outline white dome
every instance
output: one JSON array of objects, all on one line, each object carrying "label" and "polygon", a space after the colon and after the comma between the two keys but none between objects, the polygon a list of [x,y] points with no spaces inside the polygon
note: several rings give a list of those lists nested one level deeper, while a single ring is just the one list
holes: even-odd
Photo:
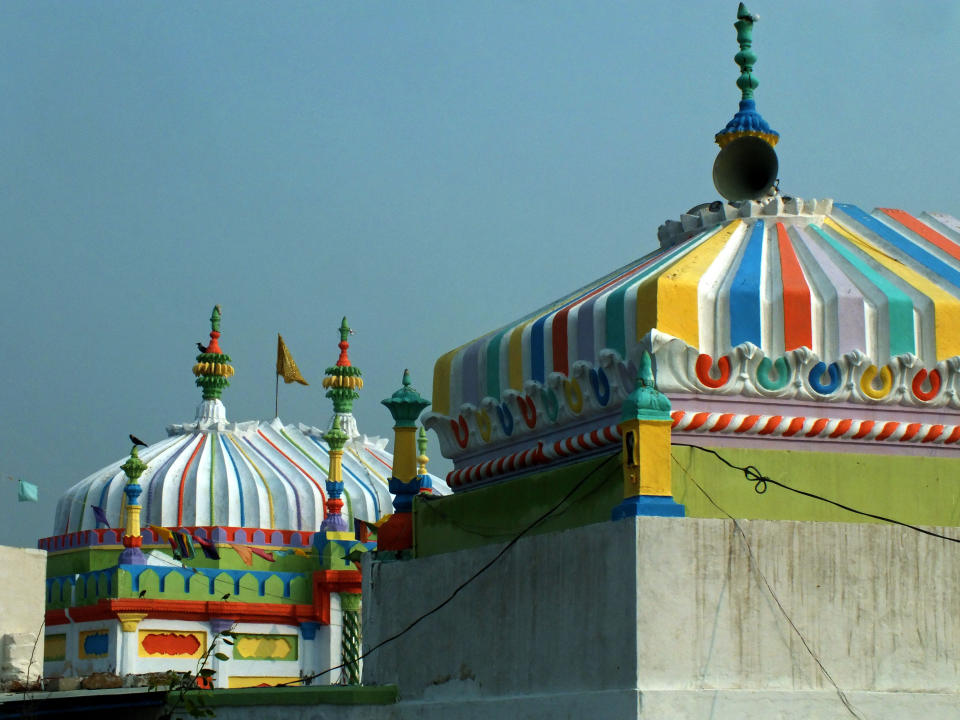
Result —
[{"label": "white dome", "polygon": [[[281,420],[229,423],[219,417],[168,427],[169,438],[142,449],[138,456],[149,465],[139,480],[141,486],[142,524],[175,527],[212,526],[317,531],[323,521],[326,496],[325,482],[329,465],[328,449],[321,429],[304,425],[284,425]],[[343,452],[344,512],[350,527],[354,517],[373,522],[392,511],[392,497],[388,490],[393,455],[385,451],[387,440],[358,435],[350,439]],[[126,477],[120,468],[126,456],[71,487],[58,502],[53,533],[58,535],[96,528],[92,506],[103,508],[112,527],[123,527]],[[445,484],[432,476],[435,491],[446,492]]]}]

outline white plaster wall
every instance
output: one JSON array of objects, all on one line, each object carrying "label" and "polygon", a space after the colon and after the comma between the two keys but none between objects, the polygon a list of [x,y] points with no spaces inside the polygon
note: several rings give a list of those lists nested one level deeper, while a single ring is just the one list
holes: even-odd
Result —
[{"label": "white plaster wall", "polygon": [[42,674],[44,645],[42,627],[45,604],[46,553],[44,550],[0,546],[0,566],[2,573],[0,585],[0,681],[26,679],[28,671],[32,679]]},{"label": "white plaster wall", "polygon": [[[678,718],[852,718],[751,568],[746,551],[730,520],[638,518],[525,539],[443,609],[365,661],[365,683],[398,683],[402,702],[377,717],[415,717],[502,718]],[[745,521],[740,523],[752,546],[757,565],[791,617],[858,712],[871,719],[923,714],[925,720],[960,717],[960,551],[956,544],[886,525]],[[364,563],[364,644],[367,649],[437,604],[496,553],[498,546],[399,563]]]}]

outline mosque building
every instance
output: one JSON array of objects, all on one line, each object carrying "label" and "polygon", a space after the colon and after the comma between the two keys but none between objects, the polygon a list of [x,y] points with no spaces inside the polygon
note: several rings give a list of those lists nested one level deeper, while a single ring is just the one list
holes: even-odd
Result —
[{"label": "mosque building", "polygon": [[[93,473],[69,489],[58,502],[53,536],[41,539],[38,546],[48,551],[45,676],[55,677],[107,672],[121,676],[170,671],[194,672],[203,657],[216,688],[282,684],[345,662],[343,673],[329,674],[316,682],[359,681],[360,601],[359,555],[376,547],[376,525],[394,511],[390,487],[394,458],[386,449],[387,440],[361,435],[351,409],[364,381],[348,355],[350,329],[345,318],[340,328],[339,356],[322,381],[335,412],[327,430],[274,420],[229,422],[222,396],[234,373],[230,357],[220,347],[220,306],[213,309],[209,344],[201,347],[193,371],[203,396],[193,422],[167,426],[168,438],[148,446],[134,445],[129,456]],[[425,436],[420,428],[419,460],[415,438],[401,454],[426,493],[441,482],[425,474]]]},{"label": "mosque building", "polygon": [[[194,423],[171,426],[169,440],[144,448],[72,487],[57,506],[56,535],[39,543],[49,551],[46,673],[191,669],[209,643],[229,640],[211,666],[216,687],[336,680],[324,672],[343,663],[352,683],[362,661],[362,684],[393,688],[397,702],[331,711],[330,717],[436,720],[686,718],[955,718],[960,688],[960,563],[960,505],[955,488],[960,462],[960,221],[952,216],[797,197],[778,185],[777,133],[757,111],[753,16],[741,2],[736,16],[739,110],[714,137],[721,148],[712,173],[722,200],[697,206],[659,228],[657,250],[436,359],[431,406],[422,419],[454,466],[444,482],[427,474],[417,423],[427,404],[407,376],[386,404],[395,422],[395,454],[357,433],[349,405],[361,379],[348,360],[345,329],[339,359],[324,381],[336,411],[328,430],[270,422],[228,423],[220,396],[233,370],[219,346],[219,313],[194,369],[204,395]],[[115,527],[100,527],[93,506]],[[288,717],[284,707],[257,716]],[[212,546],[220,559],[199,557]]]},{"label": "mosque building", "polygon": [[699,205],[660,227],[656,251],[437,358],[431,408],[423,419],[455,466],[446,479],[454,495],[413,502],[413,560],[387,564],[370,557],[378,582],[364,587],[365,648],[401,634],[365,659],[364,682],[398,685],[408,717],[734,718],[955,717],[960,663],[951,649],[960,638],[959,507],[956,488],[960,457],[960,222],[953,216],[795,197],[779,186],[776,145],[780,138],[756,109],[754,17],[741,3],[737,17],[739,109],[718,134],[714,181],[724,200]]}]

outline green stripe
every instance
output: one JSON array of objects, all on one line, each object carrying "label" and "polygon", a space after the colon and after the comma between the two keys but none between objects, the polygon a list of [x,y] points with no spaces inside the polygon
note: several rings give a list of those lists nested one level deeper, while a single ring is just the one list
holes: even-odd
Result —
[{"label": "green stripe", "polygon": [[487,396],[500,400],[500,351],[503,336],[506,334],[507,330],[503,330],[496,334],[489,344],[486,350],[487,355],[486,364],[487,386]]},{"label": "green stripe", "polygon": [[889,351],[892,356],[908,353],[915,354],[914,307],[911,298],[884,276],[867,265],[859,255],[840,243],[816,225],[811,224],[807,227],[813,230],[871,283],[879,289],[888,299],[889,315]]}]

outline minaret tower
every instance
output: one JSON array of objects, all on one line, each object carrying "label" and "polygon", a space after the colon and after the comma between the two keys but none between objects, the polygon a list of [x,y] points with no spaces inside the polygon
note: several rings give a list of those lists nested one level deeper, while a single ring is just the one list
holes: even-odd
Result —
[{"label": "minaret tower", "polygon": [[[395,443],[392,473],[389,483],[390,492],[395,496],[393,502],[395,512],[378,530],[378,550],[401,551],[412,547],[412,518],[411,514],[413,499],[421,490],[423,476],[418,474],[417,429],[417,419],[430,402],[412,387],[409,371],[404,369],[401,388],[394,392],[390,398],[381,401],[389,410],[394,420]],[[424,460],[421,466],[425,466],[426,459],[421,451]]]},{"label": "minaret tower", "polygon": [[148,466],[138,457],[138,448],[135,444],[131,450],[129,457],[121,467],[127,478],[127,483],[124,488],[127,501],[124,524],[125,528],[122,540],[124,548],[119,557],[119,564],[134,565],[146,565],[146,559],[141,549],[142,541],[140,519],[141,506],[139,500],[142,490],[138,480]]},{"label": "minaret tower", "polygon": [[330,465],[326,485],[327,496],[326,507],[326,516],[320,528],[322,534],[328,539],[355,540],[353,530],[349,528],[342,514],[343,501],[342,456],[345,445],[356,433],[352,412],[352,405],[363,385],[360,370],[351,365],[348,355],[350,329],[345,316],[340,327],[339,357],[335,365],[327,368],[322,384],[327,389],[326,396],[332,400],[335,413],[328,430],[323,437],[329,448]]},{"label": "minaret tower", "polygon": [[206,348],[199,342],[198,346],[201,351],[196,357],[197,361],[193,368],[197,386],[201,387],[203,392],[203,400],[197,410],[196,420],[201,421],[226,421],[225,407],[220,399],[224,388],[230,384],[228,379],[234,375],[234,369],[230,362],[230,357],[222,351],[219,345],[221,313],[220,306],[215,305],[210,320],[211,325],[210,340]]}]

